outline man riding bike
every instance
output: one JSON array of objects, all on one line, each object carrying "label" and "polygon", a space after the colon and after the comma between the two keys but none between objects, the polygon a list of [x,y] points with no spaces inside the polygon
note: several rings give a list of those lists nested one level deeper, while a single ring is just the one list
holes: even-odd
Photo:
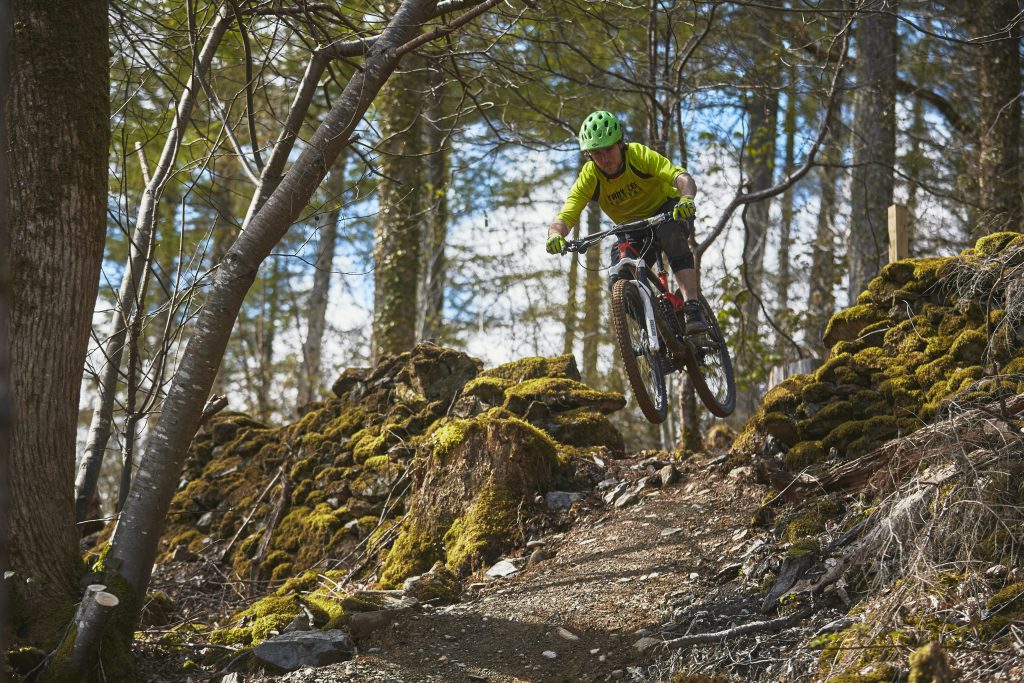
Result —
[{"label": "man riding bike", "polygon": [[[578,138],[581,150],[591,159],[582,168],[561,210],[549,228],[545,249],[552,254],[562,253],[566,247],[565,237],[573,226],[577,225],[584,206],[595,198],[603,212],[616,223],[631,222],[671,211],[674,218],[655,227],[653,243],[649,243],[649,235],[631,233],[625,236],[631,248],[653,266],[660,251],[664,251],[684,298],[683,312],[686,335],[696,334],[707,330],[707,323],[698,300],[699,288],[693,253],[688,244],[690,221],[696,214],[694,199],[697,190],[695,182],[688,172],[642,144],[623,141],[621,126],[614,115],[606,111],[595,111],[584,120]],[[610,253],[613,266],[621,258],[618,245],[613,245]]]}]

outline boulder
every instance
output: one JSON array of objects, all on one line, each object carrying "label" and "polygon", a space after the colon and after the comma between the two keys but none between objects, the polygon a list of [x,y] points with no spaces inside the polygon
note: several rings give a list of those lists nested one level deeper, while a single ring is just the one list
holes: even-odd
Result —
[{"label": "boulder", "polygon": [[285,671],[292,671],[304,666],[320,667],[350,659],[354,653],[354,647],[347,634],[340,630],[285,633],[266,640],[256,646],[253,651],[253,655],[262,662]]}]

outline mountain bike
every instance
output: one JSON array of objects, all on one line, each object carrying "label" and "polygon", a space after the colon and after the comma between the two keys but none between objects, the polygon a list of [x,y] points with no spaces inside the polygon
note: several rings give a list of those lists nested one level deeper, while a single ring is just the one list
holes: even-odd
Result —
[{"label": "mountain bike", "polygon": [[668,278],[659,258],[657,262],[657,273],[653,273],[641,254],[637,254],[625,237],[626,233],[652,228],[673,218],[670,212],[633,222],[616,225],[607,230],[567,242],[565,252],[585,253],[589,247],[612,235],[617,236],[620,259],[610,270],[611,275],[622,274],[612,288],[612,325],[617,347],[638,405],[646,418],[656,424],[664,421],[668,412],[665,376],[676,371],[688,371],[697,394],[711,413],[725,418],[735,410],[736,390],[730,353],[714,312],[702,294],[698,298],[709,328],[700,334],[686,335],[676,307],[682,300],[668,288]]}]

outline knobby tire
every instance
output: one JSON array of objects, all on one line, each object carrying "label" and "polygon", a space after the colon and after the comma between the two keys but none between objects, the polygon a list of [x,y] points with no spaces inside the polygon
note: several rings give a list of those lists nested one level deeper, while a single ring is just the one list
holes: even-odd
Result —
[{"label": "knobby tire", "polygon": [[690,341],[695,350],[689,360],[690,375],[696,392],[710,412],[719,417],[727,417],[734,412],[736,401],[736,387],[730,353],[714,312],[702,294],[699,300],[708,324],[708,332],[691,337]]},{"label": "knobby tire", "polygon": [[629,280],[618,280],[612,289],[612,323],[617,346],[636,401],[645,417],[654,424],[663,423],[667,414],[667,399],[661,354],[649,349],[643,300],[634,281]]}]

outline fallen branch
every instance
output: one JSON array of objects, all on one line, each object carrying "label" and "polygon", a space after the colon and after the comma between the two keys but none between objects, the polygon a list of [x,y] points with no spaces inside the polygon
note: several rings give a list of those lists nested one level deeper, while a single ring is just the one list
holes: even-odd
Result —
[{"label": "fallen branch", "polygon": [[220,558],[223,561],[228,555],[234,546],[241,534],[253,517],[264,499],[277,482],[284,472],[284,466],[282,465],[270,482],[255,501],[249,513],[241,525],[228,544],[221,553]]},{"label": "fallen branch", "polygon": [[791,614],[774,619],[747,623],[720,631],[684,636],[665,641],[661,647],[673,649],[695,644],[722,641],[752,633],[769,632],[778,631],[793,625],[812,614],[817,607],[812,603]]}]

